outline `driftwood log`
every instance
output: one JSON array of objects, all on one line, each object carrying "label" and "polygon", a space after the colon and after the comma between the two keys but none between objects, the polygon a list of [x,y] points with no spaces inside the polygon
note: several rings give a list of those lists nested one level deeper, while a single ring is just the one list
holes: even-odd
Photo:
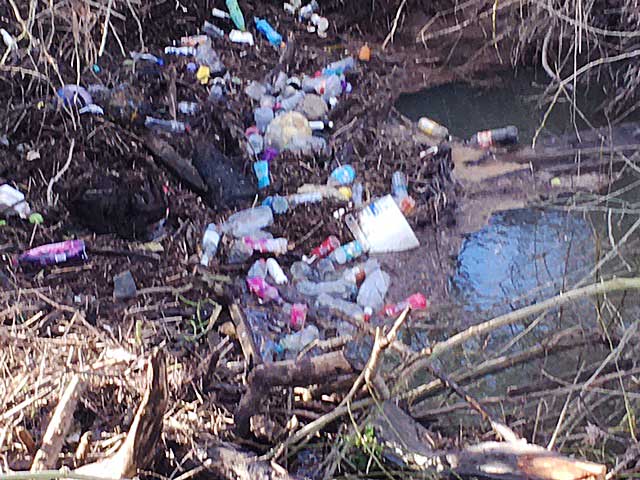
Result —
[{"label": "driftwood log", "polygon": [[460,477],[480,477],[499,480],[604,480],[606,473],[606,466],[572,459],[522,440],[515,442],[486,442],[456,451],[439,451],[432,448],[434,444],[428,431],[392,402],[387,400],[374,422],[377,440],[381,443],[384,455],[388,460],[411,470],[434,473],[448,472]]}]

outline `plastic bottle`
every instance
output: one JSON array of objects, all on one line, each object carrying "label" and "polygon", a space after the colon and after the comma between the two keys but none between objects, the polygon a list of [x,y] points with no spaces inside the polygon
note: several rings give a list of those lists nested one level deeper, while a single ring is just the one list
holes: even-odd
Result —
[{"label": "plastic bottle", "polygon": [[292,304],[285,304],[283,308],[284,313],[288,315],[289,319],[290,327],[295,330],[299,330],[303,328],[305,324],[308,311],[308,307],[306,304],[298,303]]},{"label": "plastic bottle", "polygon": [[246,30],[244,18],[243,14],[238,4],[238,0],[226,0],[226,5],[228,9],[229,13],[231,19],[235,25],[239,30],[244,32]]},{"label": "plastic bottle", "polygon": [[94,104],[90,104],[83,107],[78,110],[79,115],[80,114],[87,114],[100,115],[104,115],[104,111],[103,108],[98,105]]},{"label": "plastic bottle", "polygon": [[196,48],[188,46],[181,47],[167,46],[164,50],[165,55],[188,56],[194,56],[196,53]]},{"label": "plastic bottle", "polygon": [[326,33],[329,27],[329,23],[328,19],[317,14],[313,13],[310,18],[310,21],[316,28],[317,33],[320,38],[326,38],[327,34]]},{"label": "plastic bottle", "polygon": [[288,250],[288,240],[284,238],[262,239],[258,239],[248,236],[242,237],[242,239],[246,245],[252,248],[252,250],[260,253],[272,253],[277,255],[286,253]]},{"label": "plastic bottle", "polygon": [[384,307],[384,311],[385,315],[392,317],[398,316],[405,308],[409,307],[413,310],[425,310],[428,306],[428,302],[424,295],[420,293],[417,293],[410,296],[401,302],[394,304],[389,304]]},{"label": "plastic bottle", "polygon": [[195,57],[197,61],[201,66],[205,66],[209,68],[209,75],[219,76],[225,73],[226,69],[219,56],[216,51],[211,47],[211,42],[207,36],[206,41],[197,47]]},{"label": "plastic bottle", "polygon": [[224,38],[225,32],[221,29],[212,23],[205,21],[203,25],[202,30],[206,34],[213,39]]},{"label": "plastic bottle", "polygon": [[254,110],[254,119],[257,126],[261,133],[265,132],[268,126],[274,118],[274,114],[273,109],[269,108],[260,107]]},{"label": "plastic bottle", "polygon": [[240,43],[247,44],[253,47],[254,43],[253,35],[250,32],[237,30],[232,30],[229,34],[229,38],[232,42],[236,43]]},{"label": "plastic bottle", "polygon": [[318,258],[324,258],[328,256],[340,246],[340,240],[335,236],[331,235],[326,238],[322,243],[311,251],[311,256]]},{"label": "plastic bottle", "polygon": [[300,21],[306,20],[310,19],[314,12],[315,12],[320,8],[316,0],[312,0],[310,3],[304,6],[299,10],[298,17]]},{"label": "plastic bottle", "polygon": [[274,301],[279,303],[283,302],[278,291],[275,287],[267,283],[265,279],[260,277],[247,277],[246,282],[249,290],[259,298],[261,303],[265,302]]},{"label": "plastic bottle", "polygon": [[220,235],[218,231],[218,227],[213,223],[210,223],[207,227],[203,236],[202,243],[202,251],[203,251],[200,262],[204,266],[208,266],[212,258],[216,255],[220,240]]},{"label": "plastic bottle", "polygon": [[189,126],[181,121],[158,119],[153,117],[147,116],[145,119],[145,126],[150,129],[156,131],[161,131],[165,132],[170,133],[180,134],[188,132]]},{"label": "plastic bottle", "polygon": [[277,94],[282,92],[286,86],[287,76],[287,75],[284,71],[280,71],[273,81],[273,92]]},{"label": "plastic bottle", "polygon": [[301,261],[297,261],[292,264],[290,269],[290,273],[294,281],[305,280],[309,278],[313,275],[313,269],[306,263]]},{"label": "plastic bottle", "polygon": [[347,282],[342,279],[332,281],[314,282],[307,280],[303,280],[297,283],[296,287],[299,293],[306,296],[317,296],[323,294],[329,294],[338,295],[343,298],[350,298],[354,293],[353,284]]},{"label": "plastic bottle", "polygon": [[255,261],[250,268],[247,274],[248,279],[249,278],[259,277],[265,279],[268,273],[267,268],[266,260],[261,258]]},{"label": "plastic bottle", "polygon": [[260,32],[266,37],[270,44],[277,48],[281,46],[283,42],[282,37],[269,23],[266,19],[261,19],[257,17],[254,17],[254,21],[256,26],[256,29]]},{"label": "plastic bottle", "polygon": [[355,169],[350,165],[343,165],[333,170],[328,179],[327,184],[333,186],[339,186],[350,185],[354,180],[356,176]]},{"label": "plastic bottle", "polygon": [[320,94],[324,93],[324,89],[326,84],[327,78],[324,76],[318,77],[314,77],[304,76],[301,83],[301,88],[304,92],[309,93],[315,93]]},{"label": "plastic bottle", "polygon": [[342,265],[352,260],[361,256],[363,252],[362,244],[356,240],[341,246],[332,253],[330,258],[338,263]]},{"label": "plastic bottle", "polygon": [[357,209],[361,208],[363,203],[363,185],[359,182],[355,182],[352,187],[352,199],[354,207]]},{"label": "plastic bottle", "polygon": [[222,224],[221,228],[224,233],[229,233],[238,239],[252,232],[272,225],[274,220],[271,208],[264,206],[257,207],[240,211],[232,215]]},{"label": "plastic bottle", "polygon": [[7,184],[0,185],[0,215],[4,216],[8,214],[17,214],[22,218],[26,218],[31,214],[31,209],[28,203],[26,202],[24,194],[18,190]]},{"label": "plastic bottle", "polygon": [[321,154],[326,151],[327,145],[325,138],[308,135],[310,136],[297,136],[292,138],[287,145],[286,149],[292,152],[306,155]]},{"label": "plastic bottle", "polygon": [[287,98],[281,99],[279,103],[281,108],[286,111],[290,111],[296,108],[300,103],[304,99],[305,93],[301,91],[297,91],[296,93]]},{"label": "plastic bottle", "polygon": [[152,54],[144,52],[130,52],[130,56],[134,62],[146,61],[149,62],[154,63],[160,66],[164,65],[164,60]]},{"label": "plastic bottle", "polygon": [[415,201],[408,193],[408,187],[406,175],[403,172],[395,171],[392,177],[392,194],[395,200],[403,214],[407,215],[415,209]]},{"label": "plastic bottle", "polygon": [[294,207],[299,205],[306,204],[318,203],[322,201],[324,197],[321,193],[317,192],[311,192],[309,193],[300,193],[289,195],[287,198],[290,207]]},{"label": "plastic bottle", "polygon": [[[262,152],[264,144],[264,140],[263,136],[257,133],[252,133],[254,134],[249,135],[247,139],[249,144],[250,152],[249,153],[253,155],[258,155]],[[258,173],[256,170],[256,174],[258,177]],[[267,180],[268,178],[268,170],[267,172]],[[254,166],[254,172],[256,167]]]},{"label": "plastic bottle", "polygon": [[513,145],[518,143],[518,128],[512,125],[501,128],[478,132],[472,136],[468,143],[471,145],[486,149],[495,146],[506,146]]},{"label": "plastic bottle", "polygon": [[231,19],[230,14],[226,12],[217,8],[213,8],[212,10],[212,14],[214,17],[222,19],[227,20]]},{"label": "plastic bottle", "polygon": [[356,62],[353,57],[346,57],[346,58],[333,62],[326,66],[323,70],[323,75],[340,75],[355,68]]},{"label": "plastic bottle", "polygon": [[276,284],[280,285],[288,283],[288,280],[284,272],[278,262],[274,258],[270,258],[266,260],[266,267],[269,274]]},{"label": "plastic bottle", "polygon": [[336,98],[340,96],[343,92],[343,83],[340,77],[335,75],[333,75],[328,77],[326,81],[324,87],[324,91],[320,92],[324,101],[328,103],[331,98]]},{"label": "plastic bottle", "polygon": [[180,101],[177,106],[180,113],[191,116],[195,115],[199,109],[199,104],[196,102]]},{"label": "plastic bottle", "polygon": [[245,94],[255,101],[258,101],[266,94],[267,88],[264,84],[256,81],[252,81],[244,90]]},{"label": "plastic bottle", "polygon": [[206,35],[193,35],[181,37],[180,42],[181,46],[189,46],[196,47],[205,43],[210,42],[210,38]]},{"label": "plastic bottle", "polygon": [[319,338],[319,331],[314,325],[310,325],[297,332],[287,335],[280,340],[279,345],[281,348],[291,353],[296,354],[300,352],[308,345]]},{"label": "plastic bottle", "polygon": [[269,162],[261,160],[254,162],[253,167],[255,173],[257,178],[257,183],[258,189],[262,189],[267,187],[270,185],[269,170]]},{"label": "plastic bottle", "polygon": [[208,100],[211,103],[218,103],[224,100],[224,89],[225,91],[224,79],[220,77],[216,77],[218,78],[214,78],[209,95]]},{"label": "plastic bottle", "polygon": [[346,269],[343,273],[343,278],[348,281],[354,284],[361,284],[370,273],[378,269],[380,269],[380,265],[377,259],[370,259],[365,262],[357,265],[353,267]]},{"label": "plastic bottle", "polygon": [[309,125],[312,130],[315,131],[321,131],[325,129],[329,130],[333,129],[334,125],[332,121],[318,120],[314,121],[309,121]]},{"label": "plastic bottle", "polygon": [[228,263],[233,264],[243,263],[250,259],[253,254],[253,249],[249,246],[245,244],[242,240],[235,240],[232,245],[227,259]]},{"label": "plastic bottle", "polygon": [[270,196],[265,199],[262,204],[270,207],[274,211],[272,212],[279,215],[288,212],[289,204],[287,198],[279,195],[273,195],[275,196]]},{"label": "plastic bottle", "polygon": [[390,284],[390,278],[388,274],[380,269],[376,269],[367,276],[361,286],[357,296],[357,303],[367,311],[373,312],[378,311],[384,306],[384,300]]},{"label": "plastic bottle", "polygon": [[447,128],[430,119],[426,117],[421,117],[418,122],[418,126],[419,130],[428,135],[437,138],[446,138],[449,136],[449,132]]},{"label": "plastic bottle", "polygon": [[335,313],[341,314],[352,320],[361,321],[365,321],[365,315],[363,310],[358,304],[340,299],[337,299],[326,294],[322,294],[317,297],[314,305],[318,308],[326,308]]},{"label": "plastic bottle", "polygon": [[369,246],[367,240],[366,236],[362,230],[359,223],[353,215],[350,213],[345,216],[345,223],[347,227],[351,233],[353,237],[360,245],[364,251],[367,251]]},{"label": "plastic bottle", "polygon": [[274,109],[276,104],[276,100],[274,96],[270,95],[264,95],[260,100],[260,107],[263,108],[268,108],[272,110]]},{"label": "plastic bottle", "polygon": [[71,240],[40,246],[29,250],[21,254],[18,258],[18,263],[25,265],[45,266],[64,263],[70,261],[76,260],[85,261],[87,258],[86,249],[84,240]]}]

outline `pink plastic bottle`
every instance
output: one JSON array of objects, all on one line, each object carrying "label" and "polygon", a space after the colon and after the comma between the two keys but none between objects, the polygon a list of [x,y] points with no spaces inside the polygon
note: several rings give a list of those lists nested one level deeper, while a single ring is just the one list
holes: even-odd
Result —
[{"label": "pink plastic bottle", "polygon": [[70,261],[85,261],[87,258],[85,243],[83,240],[69,240],[67,241],[45,245],[31,249],[25,252],[18,257],[18,262],[23,265],[27,264],[43,266],[64,263]]},{"label": "pink plastic bottle", "polygon": [[400,314],[405,308],[410,307],[411,310],[423,310],[427,308],[428,302],[424,295],[420,293],[417,293],[410,296],[404,300],[396,304],[391,304],[385,305],[384,310],[385,315],[390,316],[396,316]]}]

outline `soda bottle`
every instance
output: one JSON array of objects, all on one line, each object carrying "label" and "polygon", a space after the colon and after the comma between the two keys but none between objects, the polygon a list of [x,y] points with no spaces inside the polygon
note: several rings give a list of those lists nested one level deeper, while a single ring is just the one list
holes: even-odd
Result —
[{"label": "soda bottle", "polygon": [[447,128],[430,119],[426,117],[421,117],[418,122],[418,128],[424,133],[430,136],[438,138],[446,138],[449,136],[449,132]]},{"label": "soda bottle", "polygon": [[335,298],[327,294],[322,294],[317,297],[315,304],[316,308],[326,308],[335,313],[343,315],[350,319],[358,321],[365,321],[365,315],[363,310],[358,304],[344,300]]},{"label": "soda bottle", "polygon": [[223,232],[228,233],[238,238],[243,237],[250,233],[272,225],[274,220],[272,210],[267,205],[253,208],[240,211],[230,216],[221,226]]},{"label": "soda bottle", "polygon": [[288,250],[288,240],[284,238],[264,239],[258,239],[246,236],[248,237],[243,237],[243,242],[257,252],[263,253],[285,254]]},{"label": "soda bottle", "polygon": [[71,240],[40,246],[26,251],[18,257],[18,263],[25,265],[29,265],[44,266],[64,263],[69,261],[78,260],[83,261],[87,259],[86,249],[84,240]]},{"label": "soda bottle", "polygon": [[424,295],[420,293],[417,293],[410,296],[404,300],[396,304],[389,304],[384,307],[384,311],[385,315],[390,316],[398,316],[405,308],[409,307],[413,310],[423,310],[427,308],[428,302]]},{"label": "soda bottle", "polygon": [[233,22],[238,29],[243,32],[246,30],[244,18],[243,14],[238,4],[238,0],[226,0],[226,5],[228,9],[230,17]]},{"label": "soda bottle", "polygon": [[495,146],[506,146],[518,144],[518,128],[512,125],[501,128],[478,132],[470,139],[468,143],[473,146],[476,146],[485,149]]},{"label": "soda bottle", "polygon": [[324,258],[330,254],[336,249],[340,247],[340,243],[339,239],[335,236],[331,235],[324,240],[319,246],[315,248],[311,251],[311,255],[317,258]]}]

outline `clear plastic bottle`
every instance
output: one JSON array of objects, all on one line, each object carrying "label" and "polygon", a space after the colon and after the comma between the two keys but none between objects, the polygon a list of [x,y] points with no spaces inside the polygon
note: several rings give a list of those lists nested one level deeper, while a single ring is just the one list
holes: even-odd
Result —
[{"label": "clear plastic bottle", "polygon": [[292,207],[305,204],[318,203],[322,201],[324,197],[321,193],[317,192],[312,192],[308,193],[298,193],[290,195],[287,198],[289,205]]},{"label": "clear plastic bottle", "polygon": [[231,19],[231,17],[229,13],[217,8],[213,8],[212,11],[212,15],[216,18],[227,20]]},{"label": "clear plastic bottle", "polygon": [[309,20],[311,17],[319,8],[318,2],[316,0],[312,0],[311,2],[301,8],[300,9],[298,15],[300,21]]},{"label": "clear plastic bottle", "polygon": [[165,55],[188,56],[195,56],[196,52],[196,47],[187,46],[181,47],[167,46],[164,50]]},{"label": "clear plastic bottle", "polygon": [[287,335],[280,340],[279,345],[281,348],[293,354],[296,354],[300,352],[308,345],[320,338],[318,329],[313,325],[308,325],[300,331]]},{"label": "clear plastic bottle", "polygon": [[390,284],[390,278],[388,274],[380,269],[377,269],[367,275],[359,290],[357,298],[357,303],[367,311],[368,310],[375,312],[380,310],[384,305],[384,300]]},{"label": "clear plastic bottle", "polygon": [[392,194],[402,213],[406,215],[412,212],[415,208],[415,201],[408,193],[408,184],[406,176],[403,172],[397,171],[392,176]]},{"label": "clear plastic bottle", "polygon": [[243,238],[244,243],[250,247],[255,251],[261,253],[272,253],[277,255],[286,253],[288,250],[288,240],[284,238],[262,239],[258,239],[247,236]]},{"label": "clear plastic bottle", "polygon": [[227,261],[231,264],[236,264],[243,263],[250,259],[253,254],[253,249],[249,246],[245,244],[242,240],[237,240],[233,242],[230,250]]},{"label": "clear plastic bottle", "polygon": [[209,95],[208,100],[211,103],[219,103],[224,101],[225,89],[225,83],[223,77],[216,77],[213,81]]},{"label": "clear plastic bottle", "polygon": [[268,273],[267,268],[266,260],[261,258],[255,261],[250,268],[247,274],[247,278],[253,278],[257,277],[261,278],[266,279],[267,273]]},{"label": "clear plastic bottle", "polygon": [[291,111],[295,109],[300,103],[304,99],[305,93],[301,91],[297,91],[292,95],[287,98],[280,99],[280,103],[281,109],[287,111]]},{"label": "clear plastic bottle", "polygon": [[350,298],[354,292],[354,286],[348,282],[346,282],[342,279],[322,282],[315,282],[304,280],[297,283],[296,287],[299,293],[308,296],[317,296],[323,294],[328,294],[337,295],[343,298]]},{"label": "clear plastic bottle", "polygon": [[287,149],[292,152],[304,155],[322,154],[327,148],[327,144],[325,139],[321,137],[311,136],[298,136],[291,139],[287,146]]},{"label": "clear plastic bottle", "polygon": [[355,182],[352,187],[352,199],[354,207],[357,209],[361,208],[363,204],[363,195],[364,191],[362,183],[358,182]]},{"label": "clear plastic bottle", "polygon": [[4,216],[10,213],[17,214],[22,218],[26,218],[31,214],[31,209],[28,203],[26,202],[24,194],[18,190],[7,184],[0,185],[0,215]]},{"label": "clear plastic bottle", "polygon": [[322,294],[317,297],[314,305],[318,308],[326,308],[335,313],[343,315],[350,319],[357,321],[365,321],[365,314],[362,308],[358,304],[340,299],[334,298],[327,294]]},{"label": "clear plastic bottle", "polygon": [[232,30],[229,34],[229,38],[232,42],[237,43],[247,44],[253,47],[254,43],[254,39],[251,32],[236,30]]},{"label": "clear plastic bottle", "polygon": [[159,119],[153,117],[147,116],[145,119],[145,126],[150,129],[156,131],[160,131],[170,133],[179,134],[186,133],[189,129],[188,125],[180,121]]},{"label": "clear plastic bottle", "polygon": [[365,262],[357,265],[353,267],[346,269],[343,273],[343,278],[348,281],[354,284],[361,284],[368,275],[375,270],[380,269],[380,265],[377,259],[370,259]]},{"label": "clear plastic bottle", "polygon": [[[257,133],[253,133],[248,136],[247,140],[249,145],[250,150],[250,154],[257,156],[263,151],[264,144],[264,140],[263,136]],[[267,174],[268,176],[268,171]]]},{"label": "clear plastic bottle", "polygon": [[252,208],[240,211],[232,215],[222,224],[221,229],[224,233],[230,234],[237,238],[240,238],[250,233],[272,225],[274,220],[271,208],[263,205],[258,207]]},{"label": "clear plastic bottle", "polygon": [[314,121],[309,121],[309,125],[312,130],[315,131],[321,131],[325,129],[329,130],[333,129],[334,125],[332,121],[322,120],[318,120]]},{"label": "clear plastic bottle", "polygon": [[342,81],[340,77],[335,75],[330,75],[332,76],[327,77],[321,92],[316,92],[322,96],[323,100],[328,103],[331,98],[337,98],[342,94],[343,90]]},{"label": "clear plastic bottle", "polygon": [[185,115],[192,116],[196,114],[199,110],[199,105],[197,102],[179,101],[177,106],[179,112]]},{"label": "clear plastic bottle", "polygon": [[224,38],[225,32],[221,29],[212,23],[205,21],[201,30],[211,38],[214,39]]},{"label": "clear plastic bottle", "polygon": [[197,61],[201,66],[203,65],[209,67],[211,75],[218,76],[223,74],[226,70],[216,51],[212,48],[210,39],[206,37],[207,41],[197,46],[195,57]]},{"label": "clear plastic bottle", "polygon": [[360,242],[356,240],[341,246],[332,253],[331,256],[332,260],[342,265],[347,263],[361,256],[364,251]]},{"label": "clear plastic bottle", "polygon": [[356,62],[353,57],[347,57],[341,60],[328,64],[323,71],[323,75],[341,75],[346,72],[355,68]]},{"label": "clear plastic bottle", "polygon": [[257,126],[261,133],[265,132],[268,126],[274,118],[274,113],[272,108],[259,107],[255,109],[254,114],[254,119]]},{"label": "clear plastic bottle", "polygon": [[313,269],[306,263],[301,261],[297,261],[292,264],[290,269],[290,273],[294,281],[308,280],[313,274]]},{"label": "clear plastic bottle", "polygon": [[212,223],[207,226],[207,227],[204,233],[202,241],[202,251],[203,251],[200,262],[204,266],[209,266],[211,259],[215,257],[219,244],[221,238],[216,224]]}]

